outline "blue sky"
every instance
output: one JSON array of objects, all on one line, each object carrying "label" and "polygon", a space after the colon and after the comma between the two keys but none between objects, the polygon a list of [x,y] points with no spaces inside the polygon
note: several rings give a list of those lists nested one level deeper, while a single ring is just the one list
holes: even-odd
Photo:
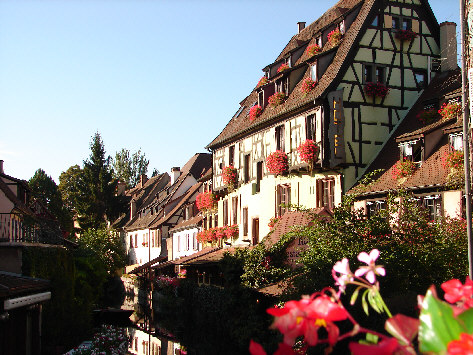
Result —
[{"label": "blue sky", "polygon": [[[239,107],[239,102],[251,92],[262,74],[261,69],[274,60],[297,30],[297,21],[313,22],[337,1],[303,0],[235,0],[229,1],[193,0],[105,0],[97,1],[61,0],[23,1],[1,0],[0,5],[0,140],[0,159],[4,160],[5,174],[28,180],[41,167],[58,182],[60,173],[88,158],[90,138],[98,131],[102,136],[107,153],[112,156],[123,147],[133,151],[142,150],[150,161],[149,173],[155,168],[164,173],[174,166],[182,166],[195,152],[204,152],[207,144],[218,135]],[[431,6],[439,22],[448,21],[459,22],[459,0],[432,0]]]}]

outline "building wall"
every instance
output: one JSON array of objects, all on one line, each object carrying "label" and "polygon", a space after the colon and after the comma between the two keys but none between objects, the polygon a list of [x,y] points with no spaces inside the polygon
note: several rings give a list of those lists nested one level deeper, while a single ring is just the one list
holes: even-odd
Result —
[{"label": "building wall", "polygon": [[196,227],[197,228],[188,229],[177,232],[172,232],[172,254],[169,260],[191,255],[196,252],[202,249],[202,246],[197,241],[194,245],[194,235],[196,236],[200,229]]}]

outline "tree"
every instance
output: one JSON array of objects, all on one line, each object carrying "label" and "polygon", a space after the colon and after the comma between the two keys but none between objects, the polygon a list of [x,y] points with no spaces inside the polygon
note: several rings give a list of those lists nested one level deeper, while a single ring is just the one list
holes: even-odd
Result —
[{"label": "tree", "polygon": [[46,206],[48,210],[57,220],[63,231],[72,232],[73,226],[72,215],[64,205],[61,194],[54,180],[42,169],[38,169],[28,183],[31,190],[32,196],[41,201]]},{"label": "tree", "polygon": [[151,176],[153,177],[158,176],[160,172],[159,171],[158,169],[154,168]]},{"label": "tree", "polygon": [[111,158],[106,156],[104,145],[100,134],[97,132],[92,138],[90,145],[91,153],[88,160],[84,161],[84,166],[79,178],[78,189],[79,194],[76,196],[75,207],[78,219],[81,229],[86,230],[90,228],[99,228],[108,221],[113,221],[125,207],[122,197],[116,196],[117,181],[113,176],[113,171],[110,164]]},{"label": "tree", "polygon": [[126,183],[127,188],[133,187],[140,181],[140,177],[142,174],[146,174],[148,170],[149,160],[146,159],[145,154],[141,152],[141,149],[133,153],[130,158],[130,150],[123,148],[121,151],[116,153],[115,158],[112,163],[114,171],[114,177],[122,182]]},{"label": "tree", "polygon": [[82,171],[79,165],[76,164],[67,169],[65,172],[62,172],[59,178],[59,190],[61,193],[62,199],[66,208],[70,211],[71,214],[76,214],[75,207],[79,198],[80,194],[80,190],[79,186],[81,181]]}]

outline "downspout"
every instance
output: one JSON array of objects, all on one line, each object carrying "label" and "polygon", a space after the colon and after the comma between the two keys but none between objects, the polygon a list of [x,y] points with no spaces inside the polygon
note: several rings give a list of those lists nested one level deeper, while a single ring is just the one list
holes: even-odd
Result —
[{"label": "downspout", "polygon": [[468,253],[469,275],[471,279],[473,275],[473,259],[472,246],[473,246],[472,233],[471,196],[470,175],[470,158],[469,139],[468,104],[467,89],[466,52],[465,15],[465,0],[460,0],[460,15],[461,37],[461,62],[462,84],[462,99],[463,137],[464,168],[465,178],[466,217],[467,225]]}]

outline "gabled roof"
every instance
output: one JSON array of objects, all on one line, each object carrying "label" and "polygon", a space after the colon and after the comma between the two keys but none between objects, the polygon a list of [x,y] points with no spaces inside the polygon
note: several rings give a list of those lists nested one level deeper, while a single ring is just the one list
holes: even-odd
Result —
[{"label": "gabled roof", "polygon": [[306,95],[300,91],[304,79],[309,77],[310,71],[308,63],[298,63],[295,67],[286,72],[307,66],[303,76],[285,102],[276,108],[266,107],[261,116],[252,122],[249,119],[249,110],[257,100],[257,91],[253,90],[241,103],[246,107],[240,114],[233,117],[222,131],[207,147],[214,149],[260,129],[285,118],[286,115],[306,109],[312,106],[316,100],[323,98],[327,93],[337,87],[339,78],[343,73],[350,62],[346,60],[350,53],[356,49],[359,38],[362,34],[362,30],[367,24],[368,17],[374,8],[377,0],[341,0],[317,20],[292,38],[276,60],[276,62],[303,43],[308,43],[312,37],[328,26],[336,25],[341,15],[360,10],[354,20],[346,31],[340,44],[330,49],[328,42],[324,47],[324,51],[317,56],[329,55],[333,56],[331,63],[312,91]]},{"label": "gabled roof", "polygon": [[3,180],[0,176],[0,189],[10,201],[14,204],[14,208],[23,213],[29,215],[33,215],[33,212],[19,199],[17,197],[13,192]]},{"label": "gabled roof", "polygon": [[[444,133],[449,130],[458,130],[460,123],[454,119],[446,121],[440,120],[424,127],[416,116],[423,108],[425,102],[434,98],[440,99],[453,93],[458,95],[458,89],[461,84],[461,78],[459,69],[454,71],[439,73],[432,81],[412,107],[375,159],[370,165],[364,174],[365,175],[376,170],[384,170],[374,182],[363,188],[362,195],[378,194],[401,188],[423,188],[444,186],[449,172],[443,163],[443,158],[448,152],[448,138],[444,136],[432,154],[424,159],[420,168],[416,170],[414,174],[400,183],[393,175],[394,168],[400,157],[398,142],[419,138],[435,130],[440,130]],[[357,185],[347,192],[352,193],[359,191]]]},{"label": "gabled roof", "polygon": [[181,222],[174,227],[168,232],[176,232],[192,228],[194,228],[200,225],[203,219],[202,215],[198,213],[198,215],[191,218],[187,220]]}]

